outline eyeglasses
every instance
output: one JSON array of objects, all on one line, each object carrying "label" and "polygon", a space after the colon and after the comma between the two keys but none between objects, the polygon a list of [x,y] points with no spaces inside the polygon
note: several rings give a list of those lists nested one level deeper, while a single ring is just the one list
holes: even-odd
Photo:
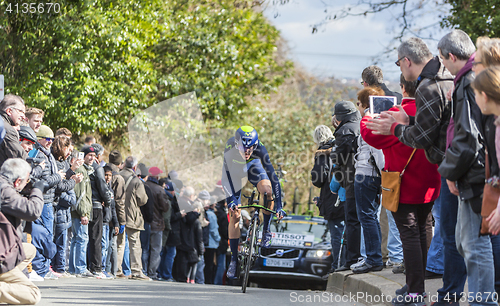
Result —
[{"label": "eyeglasses", "polygon": [[400,67],[400,61],[405,58],[407,57],[405,56],[404,56],[400,58],[394,63],[399,67]]},{"label": "eyeglasses", "polygon": [[474,61],[473,60],[472,65],[475,66],[479,64],[483,64],[482,63],[480,60],[479,62]]},{"label": "eyeglasses", "polygon": [[25,111],[21,109],[13,107],[11,107],[11,109],[15,109],[16,110],[24,116],[25,116]]}]

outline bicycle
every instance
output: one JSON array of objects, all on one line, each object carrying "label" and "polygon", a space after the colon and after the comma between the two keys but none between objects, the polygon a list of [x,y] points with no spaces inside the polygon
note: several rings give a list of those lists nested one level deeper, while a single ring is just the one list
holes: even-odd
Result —
[{"label": "bicycle", "polygon": [[243,273],[242,286],[242,293],[245,293],[248,282],[250,270],[256,260],[259,253],[257,248],[259,247],[257,240],[259,233],[259,228],[260,222],[259,213],[261,209],[275,214],[273,210],[267,208],[267,193],[264,194],[264,205],[259,205],[260,197],[260,192],[256,200],[255,199],[256,190],[253,190],[251,196],[242,195],[248,199],[248,205],[238,207],[241,208],[256,208],[251,219],[250,224],[245,241],[242,244],[241,250],[239,254],[240,269]]}]

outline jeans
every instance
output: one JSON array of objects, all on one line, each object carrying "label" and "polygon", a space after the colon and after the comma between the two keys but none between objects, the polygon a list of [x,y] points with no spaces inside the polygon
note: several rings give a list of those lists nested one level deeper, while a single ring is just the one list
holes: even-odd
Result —
[{"label": "jeans", "polygon": [[425,290],[424,282],[425,278],[425,272],[427,256],[426,222],[433,205],[433,202],[422,204],[399,204],[398,211],[392,213],[398,227],[403,245],[403,249],[406,273],[406,283],[408,286],[408,293],[423,293]]},{"label": "jeans", "polygon": [[456,236],[457,250],[464,258],[467,270],[468,284],[468,295],[473,299],[469,300],[469,305],[498,305],[492,294],[495,289],[495,285],[493,253],[491,241],[489,236],[479,236],[481,221],[481,214],[474,213],[468,200],[463,201],[459,197],[459,203],[456,230]]},{"label": "jeans", "polygon": [[111,273],[116,276],[118,270],[117,263],[117,236],[113,235],[113,231],[111,231],[110,236],[110,241],[108,250],[108,254],[106,262],[106,272]]},{"label": "jeans", "polygon": [[43,209],[40,218],[42,222],[44,227],[48,230],[51,236],[55,235],[54,234],[54,208],[52,203],[44,203]]},{"label": "jeans", "polygon": [[102,271],[106,271],[106,267],[109,245],[110,242],[109,237],[110,230],[109,223],[105,223],[107,224],[103,224],[103,229],[101,242],[102,262]]},{"label": "jeans", "polygon": [[163,231],[151,231],[150,240],[150,253],[148,269],[148,276],[151,277],[156,278],[157,276],[157,271],[160,264],[161,257],[162,243],[162,239]]},{"label": "jeans", "polygon": [[[127,234],[125,233],[124,232],[125,238],[125,243],[122,261],[121,267],[123,271],[123,274],[127,276],[130,275],[131,275],[130,256],[130,252]],[[118,255],[116,256],[119,256],[119,252]],[[118,269],[118,270],[119,271],[121,269]],[[119,263],[118,266],[119,267]]]},{"label": "jeans", "polygon": [[493,254],[495,270],[495,290],[499,295],[500,293],[500,236],[498,235],[491,235],[490,237],[492,245]]},{"label": "jeans", "polygon": [[216,254],[216,263],[217,261],[216,268],[216,272],[214,280],[214,284],[217,285],[223,285],[223,278],[226,266],[226,253]]},{"label": "jeans", "polygon": [[88,233],[88,225],[82,225],[80,218],[74,218],[72,221],[72,228],[73,236],[71,242],[70,252],[69,259],[69,273],[76,274],[81,274],[85,272],[87,268],[87,246],[89,238]]},{"label": "jeans", "polygon": [[403,252],[403,246],[400,238],[400,234],[398,229],[391,211],[385,209],[388,220],[389,230],[387,244],[388,256],[391,262],[397,263],[401,263],[404,259]]},{"label": "jeans", "polygon": [[438,294],[438,300],[441,301],[448,295],[450,297],[459,299],[463,291],[467,276],[466,266],[463,257],[458,253],[455,235],[455,231],[457,223],[458,207],[458,197],[450,193],[446,179],[442,178],[440,195],[438,199],[441,206],[440,215],[444,217],[440,219],[440,234],[444,247],[444,254],[443,287],[437,290]]},{"label": "jeans", "polygon": [[444,274],[444,247],[443,240],[440,233],[441,229],[440,228],[440,217],[442,201],[442,197],[438,197],[438,199],[436,200],[432,210],[432,214],[435,222],[434,234],[432,240],[427,256],[427,265],[426,270],[436,273],[440,274]]},{"label": "jeans", "polygon": [[95,272],[97,273],[102,271],[102,245],[101,245],[103,225],[103,212],[101,208],[93,208],[93,218],[91,222],[89,222],[89,240],[88,257],[88,261],[89,271],[94,273]]},{"label": "jeans", "polygon": [[67,257],[66,251],[67,245],[68,227],[68,223],[55,224],[55,232],[54,243],[55,241],[57,251],[55,256],[52,260],[52,266],[54,271],[60,273],[64,273],[66,270],[66,255]]},{"label": "jeans", "polygon": [[357,262],[361,254],[360,253],[361,226],[357,215],[355,198],[346,198],[345,205],[345,231],[344,238],[347,244],[346,251],[346,266],[349,266]]},{"label": "jeans", "polygon": [[142,261],[143,272],[147,275],[149,262],[150,244],[151,226],[149,222],[144,222],[144,230],[140,232],[140,239],[142,251],[141,261]]},{"label": "jeans", "polygon": [[172,270],[174,262],[174,260],[176,256],[176,247],[174,246],[165,246],[162,251],[161,254],[161,260],[159,270],[159,276],[164,279],[171,279],[173,278],[172,274]]},{"label": "jeans", "polygon": [[331,237],[332,253],[333,258],[332,267],[333,270],[344,264],[341,261],[340,266],[338,261],[340,250],[341,244],[341,240],[344,229],[344,221],[341,217],[333,220],[328,220],[328,225]]},{"label": "jeans", "polygon": [[205,264],[204,256],[200,254],[198,263],[196,264],[195,283],[200,284],[205,284],[205,276],[204,272]]},{"label": "jeans", "polygon": [[377,177],[360,175],[356,175],[354,184],[356,205],[357,214],[363,230],[363,234],[366,256],[366,262],[373,266],[383,266],[381,248],[381,232],[377,214],[380,204],[377,202],[378,198],[378,192],[380,188],[381,178]]}]

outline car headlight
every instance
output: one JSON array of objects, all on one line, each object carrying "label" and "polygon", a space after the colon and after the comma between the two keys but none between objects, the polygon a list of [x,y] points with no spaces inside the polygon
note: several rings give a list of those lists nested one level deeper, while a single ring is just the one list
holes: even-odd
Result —
[{"label": "car headlight", "polygon": [[325,258],[331,255],[331,251],[329,250],[308,250],[305,257],[308,258]]}]

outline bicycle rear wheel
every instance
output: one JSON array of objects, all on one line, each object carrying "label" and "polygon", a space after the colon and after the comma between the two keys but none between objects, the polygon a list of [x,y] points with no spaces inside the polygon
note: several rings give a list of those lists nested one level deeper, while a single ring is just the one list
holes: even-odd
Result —
[{"label": "bicycle rear wheel", "polygon": [[253,254],[255,250],[256,240],[257,222],[257,218],[253,218],[253,222],[251,226],[252,228],[250,235],[249,243],[248,248],[248,252],[245,256],[245,262],[243,278],[242,283],[242,293],[245,293],[249,278],[249,274],[251,266],[252,266]]}]

